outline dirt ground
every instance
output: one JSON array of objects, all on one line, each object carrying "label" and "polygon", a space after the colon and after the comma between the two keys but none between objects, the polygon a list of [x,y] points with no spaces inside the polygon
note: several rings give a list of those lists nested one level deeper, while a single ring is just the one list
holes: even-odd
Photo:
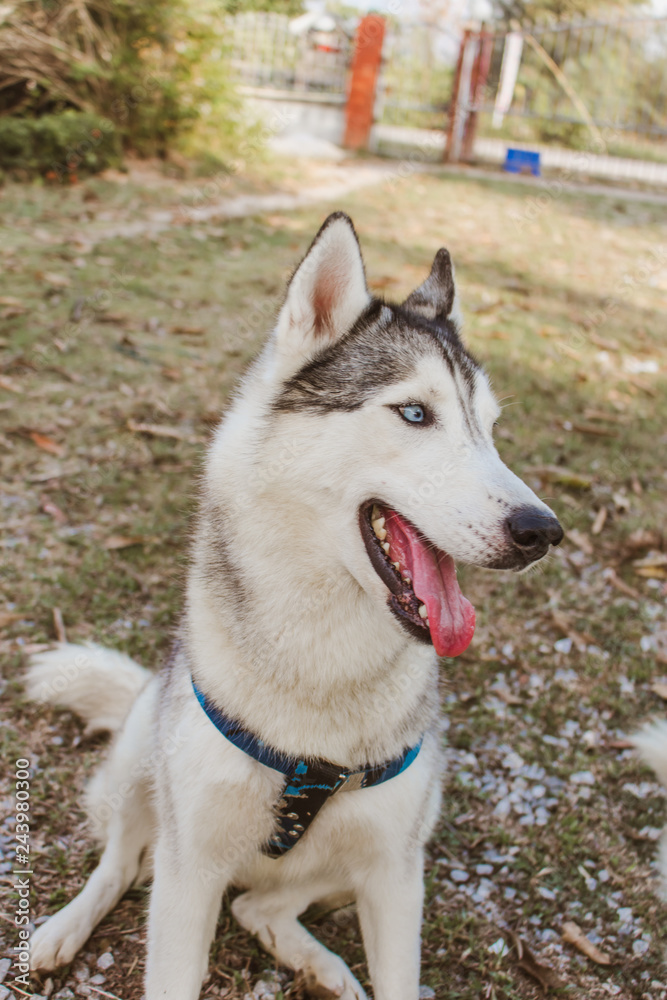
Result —
[{"label": "dirt ground", "polygon": [[[57,608],[71,641],[93,640],[125,650],[155,669],[166,654],[181,598],[196,477],[206,441],[236,379],[268,332],[290,270],[331,207],[349,210],[361,236],[372,290],[398,301],[423,279],[440,245],[452,251],[464,308],[467,342],[486,364],[505,409],[497,433],[501,456],[554,507],[567,530],[566,541],[542,567],[521,577],[462,568],[462,588],[477,607],[478,631],[467,654],[442,665],[443,702],[451,762],[440,826],[429,851],[422,973],[423,996],[455,1000],[526,1000],[548,994],[581,1000],[667,998],[665,911],[656,894],[652,864],[665,814],[665,796],[629,746],[627,736],[644,720],[667,713],[667,559],[665,551],[667,416],[667,228],[664,205],[435,173],[422,174],[380,163],[373,183],[347,191],[339,178],[356,167],[284,165],[242,182],[174,182],[149,171],[88,180],[68,189],[8,184],[0,190],[0,497],[4,518],[1,590],[3,824],[0,828],[3,933],[8,950],[14,943],[12,786],[15,759],[31,760],[32,916],[38,923],[78,892],[97,857],[79,804],[82,786],[103,752],[104,740],[84,740],[82,726],[68,714],[27,704],[19,681],[27,653],[54,641]],[[142,997],[146,889],[133,890],[99,927],[74,965],[33,983],[34,996]],[[235,924],[224,902],[204,997],[301,997],[301,988]],[[363,982],[366,976],[356,916],[347,910],[308,916],[315,932],[349,962]],[[303,208],[292,201],[253,203],[248,217],[228,218],[214,210],[221,197],[299,193],[305,185],[319,190]],[[577,924],[593,958],[562,938],[566,921]],[[0,998],[26,995],[7,991],[13,973],[0,963]],[[324,189],[338,182],[332,202]]]}]

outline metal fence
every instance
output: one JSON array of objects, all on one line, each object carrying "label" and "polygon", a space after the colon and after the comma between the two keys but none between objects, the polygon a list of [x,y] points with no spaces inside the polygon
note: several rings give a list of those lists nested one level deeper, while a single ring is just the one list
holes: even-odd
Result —
[{"label": "metal fence", "polygon": [[[667,137],[667,17],[640,17],[601,22],[575,22],[535,28],[523,33],[519,67],[511,103],[503,112],[507,117],[543,123],[533,130],[540,139],[576,142],[577,137],[590,128],[653,138]],[[470,109],[488,114],[496,111],[509,35],[507,31],[487,30],[476,35],[476,43],[488,68],[488,76],[471,96]]]},{"label": "metal fence", "polygon": [[340,23],[333,32],[309,31],[297,34],[289,17],[283,14],[268,12],[247,12],[226,18],[226,32],[229,56],[233,73],[240,84],[250,88],[279,90],[303,96],[321,94],[335,95],[343,100],[346,93],[347,75],[353,44],[352,34]]},{"label": "metal fence", "polygon": [[376,120],[393,125],[429,128],[444,128],[450,96],[459,42],[452,34],[433,25],[399,22],[388,27],[383,50],[383,65],[379,80],[376,107]]}]

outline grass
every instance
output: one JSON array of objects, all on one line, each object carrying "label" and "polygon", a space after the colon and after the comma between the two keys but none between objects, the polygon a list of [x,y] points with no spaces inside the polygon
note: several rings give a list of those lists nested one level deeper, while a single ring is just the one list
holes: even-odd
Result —
[{"label": "grass", "polygon": [[[667,668],[645,640],[666,630],[664,580],[637,576],[633,562],[664,542],[665,502],[665,257],[663,208],[640,202],[567,193],[534,207],[534,191],[504,183],[417,175],[341,199],[359,229],[373,290],[398,300],[422,280],[438,247],[445,243],[454,255],[471,348],[484,360],[505,406],[497,441],[503,458],[552,504],[568,531],[566,542],[540,570],[518,578],[464,569],[461,582],[479,611],[476,639],[465,656],[442,665],[443,695],[453,759],[441,824],[429,851],[422,982],[447,1000],[527,1000],[544,994],[514,948],[502,954],[496,943],[512,930],[562,981],[558,997],[666,997],[664,913],[650,883],[655,843],[645,831],[664,822],[664,799],[622,738],[663,705],[650,686]],[[79,890],[95,859],[78,792],[101,756],[101,742],[85,742],[76,719],[25,703],[18,680],[27,649],[53,640],[53,607],[61,609],[71,641],[91,639],[121,648],[156,668],[166,653],[181,601],[190,516],[203,445],[240,372],[266,335],[286,278],[329,208],[325,207],[189,226],[179,212],[194,197],[188,185],[133,177],[126,183],[94,179],[67,190],[9,185],[0,190],[0,314],[4,317],[0,390],[2,501],[6,517],[0,601],[8,713],[0,732],[5,760],[27,755],[33,762],[34,916],[50,913]],[[127,1000],[140,998],[146,890],[137,889],[102,923],[83,952],[89,967],[107,949],[116,957],[102,988]],[[241,997],[271,961],[233,922],[227,900],[223,907],[205,996]],[[514,806],[505,818],[497,812],[501,782],[516,790],[509,750],[536,770],[527,787],[543,784],[554,801],[546,826],[524,825]],[[316,933],[365,977],[357,920],[346,911],[316,918]],[[573,919],[613,960],[599,966],[560,941],[563,920]],[[175,224],[158,234],[103,235],[159,211],[170,211]],[[175,427],[179,438],[156,438],[130,429],[138,423]],[[75,982],[71,969],[52,976],[56,989]],[[570,781],[580,771],[593,774],[593,786]],[[590,531],[602,508],[607,516],[599,535]],[[650,945],[645,955],[632,946],[643,935]],[[629,907],[634,921],[627,927],[617,914]],[[113,548],[120,535],[134,544]]]}]

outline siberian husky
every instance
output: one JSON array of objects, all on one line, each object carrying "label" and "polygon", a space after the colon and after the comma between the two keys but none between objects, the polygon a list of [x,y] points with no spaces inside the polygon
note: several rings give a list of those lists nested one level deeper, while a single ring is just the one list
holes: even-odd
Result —
[{"label": "siberian husky", "polygon": [[522,570],[542,558],[564,533],[551,510],[502,463],[491,438],[499,410],[485,374],[459,338],[460,316],[449,253],[440,249],[427,279],[399,306],[370,296],[354,226],[344,213],[328,217],[292,278],[274,330],[217,430],[207,457],[185,606],[174,652],[158,676],[115,651],[66,645],[35,657],[26,680],[32,698],[67,706],[85,719],[89,728],[116,732],[110,753],[87,791],[90,817],[104,849],[98,866],[77,898],[37,929],[31,941],[31,967],[46,971],[71,961],[96,926],[135,881],[152,873],[145,993],[147,1000],[194,1000],[199,996],[223,892],[229,885],[245,889],[233,902],[233,914],[282,965],[298,971],[314,995],[363,1000],[365,991],[343,961],[317,941],[297,919],[311,903],[345,896],[356,899],[374,1000],[418,1000],[424,845],[439,815],[442,749],[438,719],[438,656],[453,657],[467,648],[474,632],[475,612],[458,587],[455,560],[492,569]]}]

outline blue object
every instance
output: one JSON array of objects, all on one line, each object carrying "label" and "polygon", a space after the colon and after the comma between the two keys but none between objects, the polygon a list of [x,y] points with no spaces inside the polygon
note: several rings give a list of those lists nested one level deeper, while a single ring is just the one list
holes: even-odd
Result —
[{"label": "blue object", "polygon": [[508,172],[517,173],[530,173],[534,176],[541,176],[540,154],[539,152],[513,148],[508,148],[507,151],[503,169]]},{"label": "blue object", "polygon": [[263,849],[263,853],[274,858],[280,857],[296,845],[327,800],[349,781],[350,790],[380,784],[396,776],[406,769],[418,755],[422,742],[405,749],[401,755],[386,763],[356,771],[351,771],[337,764],[318,758],[303,760],[282,753],[270,747],[239,723],[230,719],[206,697],[192,678],[192,684],[197,700],[212,723],[230,742],[259,762],[282,773],[286,779],[280,799],[276,805],[277,829]]}]

